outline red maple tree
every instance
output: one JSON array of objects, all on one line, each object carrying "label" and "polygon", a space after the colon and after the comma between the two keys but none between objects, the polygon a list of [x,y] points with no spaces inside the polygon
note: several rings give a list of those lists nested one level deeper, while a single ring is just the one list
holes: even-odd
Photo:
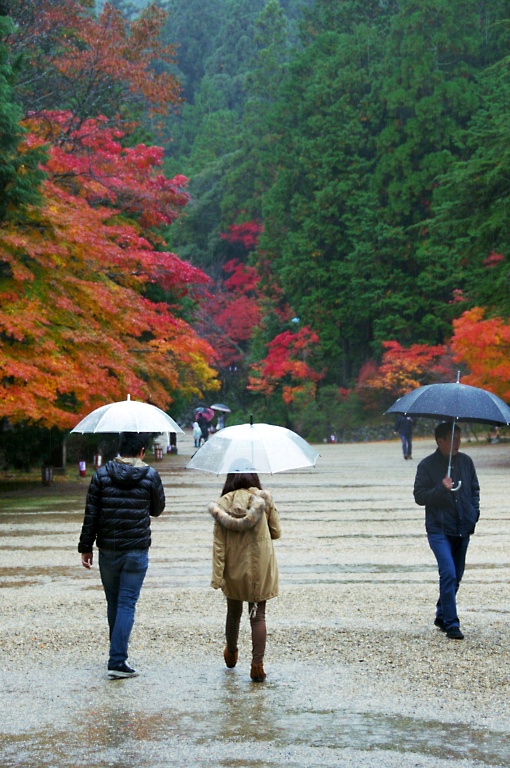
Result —
[{"label": "red maple tree", "polygon": [[277,335],[268,345],[268,354],[266,358],[251,367],[253,375],[249,377],[248,390],[268,396],[273,395],[277,390],[281,391],[281,395],[284,402],[289,405],[293,402],[298,393],[303,393],[306,389],[309,395],[313,399],[316,383],[323,377],[323,373],[316,371],[309,362],[314,350],[319,343],[319,338],[317,334],[305,326],[296,332],[285,331]]},{"label": "red maple tree", "polygon": [[[120,217],[115,208],[89,203],[88,177],[74,174],[75,156],[70,157],[69,174],[63,187],[50,177],[43,185],[45,203],[41,209],[32,209],[22,226],[11,221],[0,228],[2,280],[0,294],[0,414],[14,422],[27,420],[50,426],[68,427],[76,423],[76,417],[107,401],[124,399],[127,392],[167,408],[175,391],[200,397],[202,387],[215,386],[214,373],[208,364],[212,357],[212,350],[167,303],[154,303],[144,296],[145,286],[153,281],[182,295],[197,283],[206,283],[206,276],[171,253],[159,252],[142,234],[136,221]],[[63,154],[58,152],[59,170],[65,167]],[[73,195],[69,190],[69,178],[73,178]],[[52,167],[52,151],[47,169]]]},{"label": "red maple tree", "polygon": [[26,106],[24,125],[29,133],[18,151],[44,145],[48,153],[40,207],[27,206],[0,224],[0,416],[12,421],[68,428],[82,415],[99,405],[131,395],[167,408],[177,391],[184,397],[200,397],[204,388],[217,389],[216,375],[210,366],[213,350],[184,321],[180,300],[208,282],[207,276],[166,249],[157,229],[173,221],[187,201],[185,177],[166,178],[162,171],[163,149],[132,142],[138,106],[163,113],[179,100],[179,84],[163,66],[156,70],[153,63],[173,61],[173,50],[160,44],[158,35],[166,15],[154,4],[130,24],[108,3],[97,19],[90,0],[10,0],[9,13],[18,25],[7,41],[13,54],[24,53],[25,68],[18,84],[18,96]]},{"label": "red maple tree", "polygon": [[18,93],[28,113],[35,114],[64,107],[73,111],[73,130],[84,120],[101,113],[118,123],[120,117],[131,122],[134,110],[147,111],[150,115],[167,112],[180,99],[180,85],[168,66],[175,64],[175,49],[161,43],[160,35],[167,13],[155,3],[148,4],[136,19],[128,22],[112,4],[105,3],[102,11],[96,18],[93,0],[9,0],[9,14],[16,23],[16,29],[7,41],[14,53],[21,53],[30,63],[19,80]]},{"label": "red maple tree", "polygon": [[463,376],[462,381],[467,384],[484,388],[494,393],[506,401],[510,401],[510,324],[502,317],[487,317],[486,308],[476,307],[467,311],[459,318],[453,321],[454,333],[451,342],[456,361],[468,365],[469,373]]},{"label": "red maple tree", "polygon": [[230,276],[215,286],[214,291],[208,290],[204,293],[200,308],[197,329],[201,336],[208,339],[215,351],[215,361],[220,369],[243,365],[248,349],[247,343],[251,338],[261,319],[260,296],[258,290],[259,278],[255,269],[235,260],[226,261],[223,269]]},{"label": "red maple tree", "polygon": [[369,361],[362,367],[357,381],[356,392],[366,407],[379,407],[382,397],[384,402],[400,397],[404,394],[422,385],[442,381],[452,381],[454,375],[451,357],[446,345],[435,345],[415,344],[405,348],[396,340],[383,342],[384,351],[380,365],[373,361]]}]

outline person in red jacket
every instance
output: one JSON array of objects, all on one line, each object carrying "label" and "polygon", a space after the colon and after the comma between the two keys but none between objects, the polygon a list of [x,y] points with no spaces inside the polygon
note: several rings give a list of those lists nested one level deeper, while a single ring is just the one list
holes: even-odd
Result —
[{"label": "person in red jacket", "polygon": [[157,471],[143,461],[148,441],[148,434],[127,432],[120,435],[119,456],[98,469],[93,475],[87,494],[85,513],[78,549],[83,567],[90,569],[93,562],[93,544],[97,545],[99,552],[99,569],[107,603],[107,614],[110,633],[110,648],[108,666],[108,677],[112,679],[132,677],[139,673],[127,664],[129,639],[134,622],[135,610],[148,566],[148,551],[151,544],[150,516],[158,517],[165,508],[165,496],[161,479]]}]

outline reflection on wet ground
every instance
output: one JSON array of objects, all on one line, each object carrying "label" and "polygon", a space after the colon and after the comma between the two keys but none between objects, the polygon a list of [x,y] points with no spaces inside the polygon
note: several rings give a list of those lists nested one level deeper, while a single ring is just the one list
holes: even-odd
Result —
[{"label": "reflection on wet ground", "polygon": [[[69,676],[64,672],[61,683],[53,683],[51,719],[45,711],[44,672],[34,686],[31,710],[11,713],[4,722],[2,749],[2,768],[60,768],[74,766],[133,768],[161,768],[171,766],[239,766],[274,767],[284,765],[311,768],[318,766],[421,766],[451,764],[462,765],[507,766],[510,744],[505,734],[434,720],[422,720],[365,710],[364,703],[342,697],[342,673],[331,678],[326,667],[283,665],[265,685],[253,686],[242,672],[205,664],[198,670],[184,664],[177,669],[160,668],[146,671],[142,679],[91,683],[90,670],[82,670],[86,685],[71,684],[75,688],[71,705],[59,707],[58,701],[68,702]],[[12,676],[8,687],[30,683]]]}]

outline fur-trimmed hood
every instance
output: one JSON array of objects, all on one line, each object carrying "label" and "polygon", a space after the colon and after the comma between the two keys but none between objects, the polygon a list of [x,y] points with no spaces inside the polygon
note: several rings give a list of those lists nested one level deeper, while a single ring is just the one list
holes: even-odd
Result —
[{"label": "fur-trimmed hood", "polygon": [[270,492],[252,487],[248,489],[241,489],[225,494],[215,503],[209,504],[208,509],[215,521],[213,537],[213,562],[211,586],[216,589],[220,588],[226,597],[236,600],[252,602],[258,602],[276,597],[278,593],[278,569],[272,540],[281,536],[279,517]]},{"label": "fur-trimmed hood", "polygon": [[226,529],[241,532],[249,530],[256,526],[266,511],[266,507],[270,500],[269,492],[254,487],[249,489],[241,489],[229,493],[223,496],[218,503],[211,502],[208,506],[208,511],[219,524]]}]

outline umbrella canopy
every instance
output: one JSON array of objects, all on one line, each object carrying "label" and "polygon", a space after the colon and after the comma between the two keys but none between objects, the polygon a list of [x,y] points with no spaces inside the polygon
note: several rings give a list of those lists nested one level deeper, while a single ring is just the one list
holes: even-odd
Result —
[{"label": "umbrella canopy", "polygon": [[231,409],[227,406],[224,404],[220,403],[216,403],[212,405],[211,404],[211,409],[224,413],[231,413]]},{"label": "umbrella canopy", "polygon": [[[441,420],[452,420],[452,435],[447,476],[451,476],[452,455],[454,430],[456,421],[485,423],[495,425],[510,425],[510,408],[505,402],[495,395],[483,389],[460,384],[460,372],[456,383],[444,383],[428,385],[418,388],[408,393],[399,399],[387,410],[386,415],[391,413],[434,418]],[[461,482],[452,490],[456,491],[460,488]]]},{"label": "umbrella canopy", "polygon": [[144,402],[131,400],[129,394],[127,400],[113,403],[97,408],[80,421],[75,428],[70,431],[74,433],[118,433],[122,432],[173,433],[183,433],[183,431],[175,421],[162,410],[155,406]]},{"label": "umbrella canopy", "polygon": [[314,466],[319,455],[317,451],[296,433],[283,427],[262,423],[256,423],[228,427],[213,435],[194,455],[185,467],[189,469],[196,469],[218,475],[230,473],[250,472],[271,474],[285,471]]},{"label": "umbrella canopy", "polygon": [[213,410],[211,408],[203,407],[197,407],[199,408],[195,408],[195,418],[196,418],[200,415],[201,415],[207,420],[205,421],[210,421],[214,418],[215,414]]},{"label": "umbrella canopy", "polygon": [[452,419],[465,422],[477,422],[498,425],[510,424],[510,408],[505,402],[495,395],[483,389],[456,382],[452,383],[434,384],[420,387],[408,393],[396,401],[385,413],[391,413],[434,418],[441,420],[448,420]]}]

